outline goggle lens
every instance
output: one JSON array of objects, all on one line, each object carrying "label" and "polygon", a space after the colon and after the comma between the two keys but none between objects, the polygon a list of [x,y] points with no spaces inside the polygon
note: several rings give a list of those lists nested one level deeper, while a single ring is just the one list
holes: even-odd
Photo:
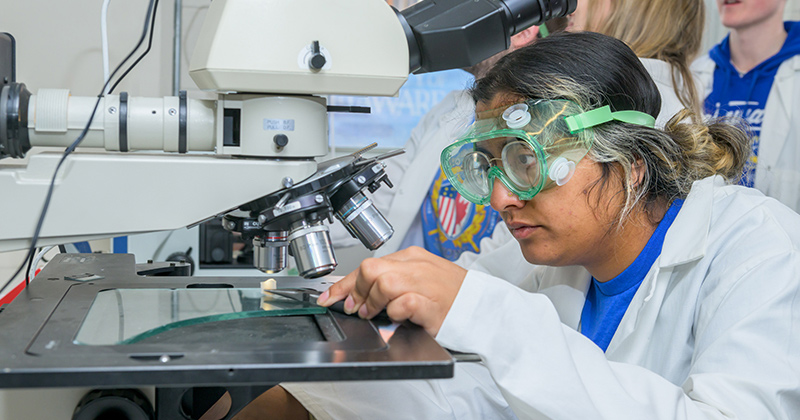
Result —
[{"label": "goggle lens", "polygon": [[463,171],[463,186],[476,196],[484,197],[490,195],[492,187],[488,176],[491,165],[487,156],[483,152],[473,151],[465,156],[462,167]]},{"label": "goggle lens", "polygon": [[508,178],[512,182],[521,190],[528,190],[539,185],[541,178],[540,158],[536,152],[530,144],[521,140],[516,140],[505,145],[503,148],[501,157],[503,165],[503,171]]},{"label": "goggle lens", "polygon": [[[609,105],[585,112],[575,103],[563,99],[528,101],[478,113],[477,118],[460,140],[444,149],[441,156],[441,164],[446,176],[456,190],[466,199],[477,204],[487,204],[490,200],[494,179],[498,177],[508,189],[523,200],[530,200],[544,188],[549,171],[547,161],[567,160],[575,164],[587,154],[593,143],[593,135],[591,128],[612,121],[616,121],[654,128],[656,118],[643,112],[630,110],[612,111]],[[560,170],[549,176],[552,180],[551,185],[564,185],[572,174]]]},{"label": "goggle lens", "polygon": [[618,118],[614,115],[621,115],[626,118],[628,114],[599,110],[592,114],[586,113],[577,105],[567,100],[539,100],[515,104],[507,107],[484,111],[477,114],[477,118],[460,140],[444,149],[441,156],[441,163],[445,174],[455,189],[466,199],[477,204],[485,204],[489,202],[495,178],[500,179],[507,189],[523,200],[529,200],[548,185],[548,161],[564,155],[573,162],[580,160],[592,146],[592,132],[584,129]]}]

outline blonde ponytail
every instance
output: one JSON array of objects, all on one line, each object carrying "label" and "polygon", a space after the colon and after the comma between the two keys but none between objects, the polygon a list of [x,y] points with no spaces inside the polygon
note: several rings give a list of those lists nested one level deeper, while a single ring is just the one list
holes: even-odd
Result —
[{"label": "blonde ponytail", "polygon": [[675,175],[693,180],[701,179],[713,175],[720,175],[730,182],[737,182],[742,175],[743,167],[750,154],[751,140],[746,123],[740,120],[726,119],[712,120],[706,123],[696,123],[692,113],[688,110],[683,110],[674,116],[667,124],[664,131],[679,145],[683,153],[681,167]]}]

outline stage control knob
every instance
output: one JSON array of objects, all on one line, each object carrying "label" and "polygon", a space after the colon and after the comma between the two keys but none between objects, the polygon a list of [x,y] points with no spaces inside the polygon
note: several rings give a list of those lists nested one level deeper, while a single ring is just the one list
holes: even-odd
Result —
[{"label": "stage control knob", "polygon": [[154,420],[154,410],[148,398],[140,391],[136,389],[107,389],[105,390],[92,390],[83,397],[77,405],[71,420]]}]

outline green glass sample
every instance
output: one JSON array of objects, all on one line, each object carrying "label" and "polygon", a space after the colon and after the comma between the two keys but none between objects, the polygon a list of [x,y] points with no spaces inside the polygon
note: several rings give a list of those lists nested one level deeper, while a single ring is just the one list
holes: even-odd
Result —
[{"label": "green glass sample", "polygon": [[248,318],[273,317],[297,315],[324,314],[328,309],[308,302],[302,302],[270,294],[264,295],[260,288],[223,288],[219,289],[203,288],[181,289],[131,289],[105,289],[97,294],[74,340],[75,344],[92,345],[119,345],[134,344],[166,332],[197,325]]}]

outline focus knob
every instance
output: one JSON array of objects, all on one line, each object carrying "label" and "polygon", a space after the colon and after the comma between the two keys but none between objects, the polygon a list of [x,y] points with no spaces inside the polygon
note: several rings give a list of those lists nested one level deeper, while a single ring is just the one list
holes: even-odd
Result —
[{"label": "focus knob", "polygon": [[111,389],[107,390],[93,390],[86,394],[77,405],[71,420],[103,420],[107,419],[122,420],[154,420],[154,412],[151,403],[143,393],[136,389]]}]

